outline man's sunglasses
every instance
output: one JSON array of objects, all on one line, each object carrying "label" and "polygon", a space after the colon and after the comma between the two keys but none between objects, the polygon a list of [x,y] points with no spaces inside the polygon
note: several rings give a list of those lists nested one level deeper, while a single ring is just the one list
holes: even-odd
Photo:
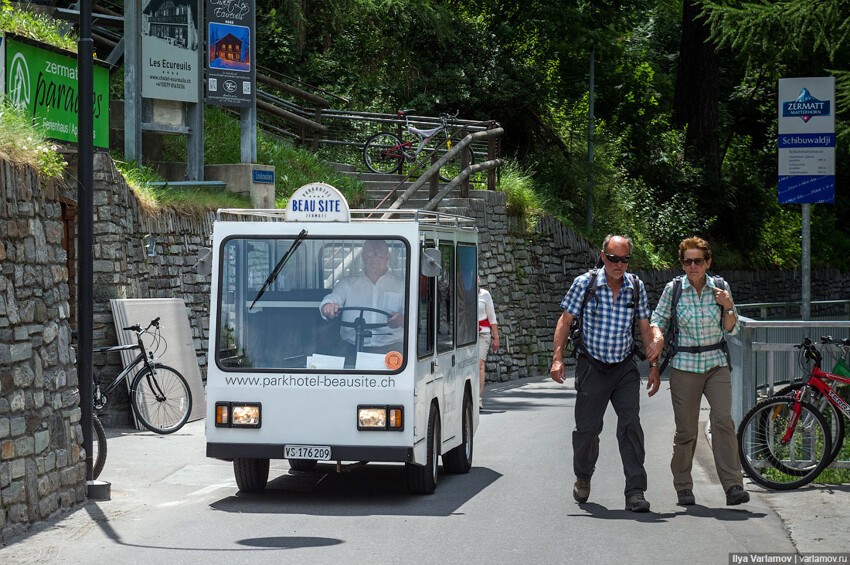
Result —
[{"label": "man's sunglasses", "polygon": [[698,266],[702,266],[705,262],[705,258],[698,258],[694,259],[688,258],[686,258],[681,261],[683,265],[690,266],[694,264]]},{"label": "man's sunglasses", "polygon": [[630,256],[621,256],[605,253],[603,253],[607,260],[612,263],[629,263],[631,258]]}]

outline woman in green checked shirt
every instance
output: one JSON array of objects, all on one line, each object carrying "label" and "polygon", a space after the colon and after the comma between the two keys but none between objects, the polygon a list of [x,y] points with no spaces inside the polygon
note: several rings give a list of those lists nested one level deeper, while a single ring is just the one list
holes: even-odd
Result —
[{"label": "woman in green checked shirt", "polygon": [[[716,469],[726,496],[727,506],[749,502],[749,494],[744,490],[735,429],[731,414],[731,375],[723,345],[724,335],[739,332],[738,319],[730,291],[717,286],[714,278],[705,274],[710,267],[712,254],[708,242],[698,237],[683,239],[679,247],[679,258],[686,276],[681,280],[681,294],[677,306],[678,333],[677,352],[671,362],[670,388],[676,427],[671,468],[679,505],[695,505],[691,471],[698,435],[700,405],[703,394],[709,402],[713,452]],[[670,323],[674,280],[666,285],[651,319],[652,332],[656,338],[664,335]],[[658,362],[650,363],[650,374],[659,375]]]}]

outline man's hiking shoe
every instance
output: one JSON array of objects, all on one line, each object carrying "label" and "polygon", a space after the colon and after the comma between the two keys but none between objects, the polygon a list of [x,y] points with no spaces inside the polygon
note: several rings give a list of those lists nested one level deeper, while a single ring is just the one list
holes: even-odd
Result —
[{"label": "man's hiking shoe", "polygon": [[645,498],[643,492],[640,492],[626,496],[626,510],[634,512],[648,512],[650,509],[650,503]]},{"label": "man's hiking shoe", "polygon": [[696,503],[694,494],[691,489],[683,489],[678,491],[677,490],[678,505],[684,506],[688,506],[693,505]]},{"label": "man's hiking shoe", "polygon": [[586,479],[576,478],[573,490],[573,496],[576,501],[580,503],[584,503],[588,500],[590,492],[590,480]]},{"label": "man's hiking shoe", "polygon": [[743,488],[742,486],[737,485],[733,485],[726,491],[726,504],[731,506],[749,502],[750,496]]}]

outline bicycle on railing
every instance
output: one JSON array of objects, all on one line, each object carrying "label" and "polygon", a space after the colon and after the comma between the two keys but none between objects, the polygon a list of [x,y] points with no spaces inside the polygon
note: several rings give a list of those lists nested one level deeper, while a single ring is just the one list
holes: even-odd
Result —
[{"label": "bicycle on railing", "polygon": [[[450,130],[450,121],[459,115],[440,114],[440,125],[432,129],[420,129],[410,125],[408,115],[414,110],[402,110],[397,112],[398,116],[405,119],[405,131],[408,139],[404,140],[394,133],[385,131],[375,134],[365,143],[363,151],[363,160],[369,170],[376,173],[390,174],[400,171],[405,163],[415,163],[424,150],[428,155],[439,151],[441,155],[448,151],[463,138]],[[462,170],[462,153],[466,153],[467,165],[473,164],[474,154],[470,146],[467,147],[452,158],[440,168],[438,175],[441,180],[448,182]],[[438,142],[434,139],[444,133],[444,139]],[[430,163],[422,163],[423,172]]]},{"label": "bicycle on railing", "polygon": [[[154,361],[154,355],[162,349],[163,354],[168,345],[160,333],[159,316],[144,329],[138,324],[122,329],[136,332],[137,344],[102,347],[94,349],[94,353],[102,353],[138,350],[138,355],[114,380],[104,385],[97,376],[94,383],[93,404],[95,410],[103,410],[109,403],[109,395],[119,383],[128,378],[138,366],[142,365],[131,381],[130,388],[130,405],[137,419],[148,429],[159,434],[168,434],[179,430],[188,420],[192,406],[192,398],[190,389],[186,380],[177,370]],[[146,348],[142,338],[145,333],[153,337],[151,349]]]},{"label": "bicycle on railing", "polygon": [[[800,349],[800,363],[804,376],[803,380],[783,389],[788,395],[771,397],[757,403],[743,418],[738,429],[739,452],[743,469],[751,479],[765,487],[783,490],[798,488],[814,480],[838,455],[844,443],[845,427],[842,414],[850,419],[850,403],[836,391],[836,387],[850,384],[850,372],[842,357],[833,373],[821,370],[822,355],[808,337],[796,348]],[[846,356],[850,348],[850,339],[837,341],[828,336],[821,339],[824,344],[838,344]],[[810,373],[808,370],[808,361],[814,362]]]}]

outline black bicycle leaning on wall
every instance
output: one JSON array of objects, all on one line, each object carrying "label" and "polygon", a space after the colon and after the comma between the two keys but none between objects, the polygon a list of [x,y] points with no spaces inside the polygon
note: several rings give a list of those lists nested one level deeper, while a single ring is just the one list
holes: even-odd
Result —
[{"label": "black bicycle leaning on wall", "polygon": [[[130,386],[130,405],[136,417],[144,427],[156,433],[167,434],[177,431],[187,422],[192,408],[192,398],[189,386],[185,378],[176,370],[155,361],[155,354],[167,348],[167,343],[161,334],[158,316],[144,329],[138,324],[122,329],[136,332],[137,344],[132,344],[95,348],[93,353],[104,353],[137,350],[139,355],[108,384],[101,383],[99,377],[95,377],[93,385],[93,408],[99,411],[105,409],[109,402],[109,395],[119,383],[133,375],[136,368],[142,366],[132,379]],[[146,334],[153,338],[151,347],[147,349],[141,337]]]}]

